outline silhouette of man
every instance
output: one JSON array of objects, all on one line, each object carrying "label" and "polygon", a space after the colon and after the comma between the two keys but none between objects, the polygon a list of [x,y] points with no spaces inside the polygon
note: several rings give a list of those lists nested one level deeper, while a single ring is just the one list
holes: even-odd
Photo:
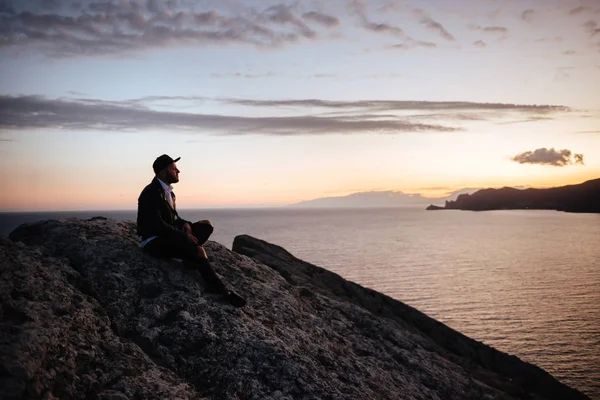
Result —
[{"label": "silhouette of man", "polygon": [[210,221],[206,220],[193,223],[180,218],[176,210],[176,204],[172,184],[179,182],[179,172],[176,163],[181,158],[173,159],[165,153],[156,159],[152,165],[155,175],[151,183],[144,188],[138,199],[137,228],[143,250],[154,257],[182,258],[185,266],[198,270],[206,281],[209,292],[223,295],[228,302],[237,307],[242,307],[247,303],[243,298],[225,285],[212,267],[202,245],[207,241],[214,229]]}]

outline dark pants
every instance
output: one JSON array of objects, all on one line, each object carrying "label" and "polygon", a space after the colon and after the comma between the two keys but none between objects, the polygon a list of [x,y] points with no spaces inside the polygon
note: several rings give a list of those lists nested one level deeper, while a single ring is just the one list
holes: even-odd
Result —
[{"label": "dark pants", "polygon": [[225,291],[226,287],[214,270],[207,259],[198,255],[197,248],[206,242],[212,233],[214,229],[211,224],[197,222],[192,225],[192,233],[198,240],[197,245],[190,240],[176,240],[166,237],[157,237],[149,242],[144,246],[143,250],[154,257],[163,258],[179,258],[183,259],[183,265],[192,269],[198,270],[205,280],[210,291],[219,293]]}]

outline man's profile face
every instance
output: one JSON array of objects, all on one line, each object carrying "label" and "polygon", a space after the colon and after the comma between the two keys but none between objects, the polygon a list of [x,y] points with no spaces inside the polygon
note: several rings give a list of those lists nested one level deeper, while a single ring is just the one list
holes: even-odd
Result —
[{"label": "man's profile face", "polygon": [[172,183],[176,183],[180,180],[178,176],[180,172],[177,168],[176,163],[172,163],[164,169],[165,173],[166,183],[170,184]]}]

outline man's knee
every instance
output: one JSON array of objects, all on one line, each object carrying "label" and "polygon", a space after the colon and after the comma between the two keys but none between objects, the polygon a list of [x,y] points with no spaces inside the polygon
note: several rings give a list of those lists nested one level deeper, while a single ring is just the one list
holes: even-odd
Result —
[{"label": "man's knee", "polygon": [[200,224],[205,224],[210,226],[213,227],[213,226],[210,220],[202,220],[197,222]]}]

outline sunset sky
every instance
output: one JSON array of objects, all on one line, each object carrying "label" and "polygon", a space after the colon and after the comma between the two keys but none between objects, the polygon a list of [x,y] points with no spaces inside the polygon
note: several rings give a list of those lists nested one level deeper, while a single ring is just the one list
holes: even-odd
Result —
[{"label": "sunset sky", "polygon": [[527,186],[544,187],[576,183],[600,177],[600,1],[568,0],[293,1],[256,1],[116,0],[110,1],[0,0],[0,152],[1,178],[0,211],[135,209],[140,191],[153,178],[152,161],[163,152],[179,158],[180,182],[175,186],[179,208],[289,204],[303,200],[374,190],[394,190],[434,197],[465,187]]}]

